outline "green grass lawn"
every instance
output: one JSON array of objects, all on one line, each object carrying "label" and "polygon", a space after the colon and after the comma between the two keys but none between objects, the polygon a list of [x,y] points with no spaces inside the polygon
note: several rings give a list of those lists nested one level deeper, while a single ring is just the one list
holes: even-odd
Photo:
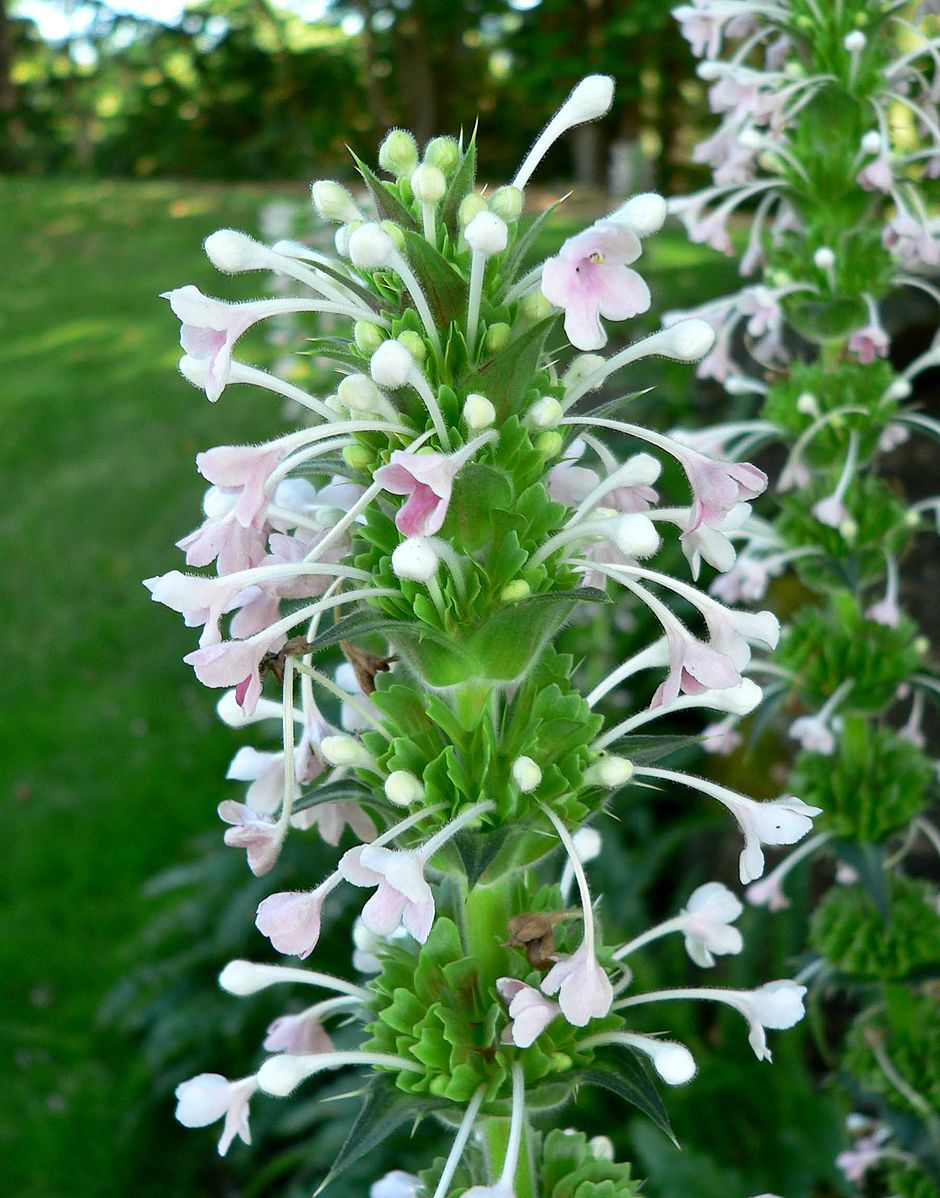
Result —
[{"label": "green grass lawn", "polygon": [[[207,1136],[191,1151],[167,1115],[135,1141],[124,1134],[134,1071],[134,1047],[100,1027],[97,1016],[105,994],[144,953],[138,937],[155,904],[141,895],[145,879],[182,858],[193,835],[212,828],[234,736],[214,721],[213,703],[179,659],[195,641],[175,615],[150,603],[139,580],[180,564],[172,542],[197,524],[202,487],[193,467],[194,453],[212,444],[269,436],[281,428],[278,401],[235,388],[214,409],[175,372],[178,325],[157,293],[187,282],[235,299],[261,291],[258,279],[220,279],[200,251],[200,241],[216,227],[234,225],[256,233],[260,206],[273,194],[249,187],[171,185],[0,180],[0,401],[4,407],[0,465],[8,496],[0,521],[4,592],[3,659],[9,677],[0,697],[5,848],[0,876],[0,1193],[21,1198],[94,1198],[220,1192],[198,1185],[194,1162],[211,1147]],[[688,249],[678,233],[663,235],[649,250],[657,307],[691,302],[701,251]],[[732,285],[732,273],[707,252],[711,293]]]}]

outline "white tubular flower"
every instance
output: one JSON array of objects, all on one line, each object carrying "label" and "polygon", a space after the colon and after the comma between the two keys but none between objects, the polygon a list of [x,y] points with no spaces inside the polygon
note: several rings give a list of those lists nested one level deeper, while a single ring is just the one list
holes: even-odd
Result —
[{"label": "white tubular flower", "polygon": [[513,179],[512,186],[520,190],[524,189],[537,166],[555,141],[571,128],[588,121],[598,119],[608,111],[613,99],[614,81],[610,76],[592,75],[582,80],[572,91],[566,101],[541,133]]},{"label": "white tubular flower", "polygon": [[715,962],[715,955],[739,954],[743,947],[743,937],[738,929],[730,926],[743,912],[743,904],[727,887],[718,882],[710,882],[699,887],[693,892],[681,914],[684,921],[684,943],[690,958],[701,967],[712,967]]},{"label": "white tubular flower", "polygon": [[187,1128],[205,1127],[224,1118],[223,1130],[218,1145],[219,1156],[225,1156],[233,1140],[237,1137],[247,1144],[251,1143],[249,1120],[249,1102],[259,1086],[255,1075],[231,1082],[220,1074],[203,1073],[180,1084],[176,1089],[177,1108],[175,1114],[178,1121]]},{"label": "white tubular flower", "polygon": [[615,1032],[589,1037],[581,1042],[583,1048],[589,1048],[616,1045],[629,1047],[649,1057],[657,1073],[663,1081],[670,1085],[683,1085],[693,1078],[697,1070],[694,1058],[686,1046],[678,1042],[657,1037],[628,1032]]},{"label": "white tubular flower", "polygon": [[624,224],[641,239],[653,235],[661,229],[667,216],[668,206],[664,198],[656,193],[641,193],[630,198],[619,208],[609,215],[606,219]]}]

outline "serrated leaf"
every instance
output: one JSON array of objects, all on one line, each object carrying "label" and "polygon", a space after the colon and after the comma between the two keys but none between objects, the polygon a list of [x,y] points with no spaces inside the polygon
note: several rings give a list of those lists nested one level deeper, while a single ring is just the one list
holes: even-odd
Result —
[{"label": "serrated leaf", "polygon": [[410,212],[374,173],[354,152],[349,151],[376,207],[380,220],[390,220],[406,229],[415,229],[415,222]]},{"label": "serrated leaf", "polygon": [[557,316],[552,315],[521,334],[477,371],[475,378],[469,380],[468,385],[488,398],[496,409],[498,419],[505,419],[509,413],[519,409],[525,395],[532,385],[532,379],[537,370],[545,340]]},{"label": "serrated leaf", "polygon": [[642,1064],[630,1051],[626,1050],[615,1066],[597,1062],[592,1066],[569,1076],[576,1085],[591,1085],[603,1088],[617,1095],[641,1111],[679,1147],[672,1130],[668,1115],[657,1091]]},{"label": "serrated leaf", "polygon": [[424,237],[412,230],[406,229],[404,234],[407,259],[419,282],[437,325],[445,329],[467,310],[467,284],[462,277]]},{"label": "serrated leaf", "polygon": [[317,1196],[353,1163],[372,1150],[409,1121],[420,1118],[448,1104],[431,1099],[419,1098],[399,1090],[388,1077],[376,1077],[365,1091],[365,1100],[356,1120],[327,1175],[316,1191]]}]

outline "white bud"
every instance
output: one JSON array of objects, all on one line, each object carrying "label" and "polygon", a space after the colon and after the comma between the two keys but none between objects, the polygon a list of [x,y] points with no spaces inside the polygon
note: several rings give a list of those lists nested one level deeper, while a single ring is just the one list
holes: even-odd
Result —
[{"label": "white bud", "polygon": [[350,226],[346,225],[339,226],[334,235],[334,247],[338,255],[343,258],[349,257]]},{"label": "white bud", "polygon": [[446,180],[442,171],[434,165],[423,164],[413,171],[410,178],[412,189],[416,198],[422,203],[437,204],[443,197],[446,190]]},{"label": "white bud", "polygon": [[608,112],[612,104],[614,88],[614,81],[612,77],[603,75],[591,75],[586,77],[574,88],[554,119],[562,121],[569,127],[599,118]]},{"label": "white bud", "polygon": [[504,220],[509,221],[517,219],[521,214],[524,204],[524,197],[521,190],[510,185],[498,188],[490,197],[488,206],[491,211]]},{"label": "white bud", "polygon": [[601,834],[591,827],[583,827],[574,832],[572,839],[579,859],[583,864],[595,859],[599,856],[602,846]]},{"label": "white bud", "polygon": [[355,229],[349,237],[348,248],[350,258],[357,267],[367,270],[373,270],[388,265],[396,251],[394,242],[389,234],[377,224],[373,222],[368,222]]},{"label": "white bud", "polygon": [[531,405],[526,415],[526,422],[538,429],[548,429],[556,427],[564,417],[564,410],[558,400],[550,396],[543,396]]},{"label": "white bud", "polygon": [[818,269],[825,271],[831,270],[835,264],[836,259],[834,253],[831,248],[823,246],[817,249],[814,254],[814,263]]},{"label": "white bud", "polygon": [[638,513],[626,513],[620,515],[612,522],[613,528],[610,535],[620,552],[630,558],[648,558],[657,552],[661,543],[661,539],[652,521],[645,515]]},{"label": "white bud", "polygon": [[362,214],[347,189],[337,182],[330,180],[322,180],[312,183],[311,188],[312,201],[319,215],[324,221],[346,223],[362,219]]},{"label": "white bud", "polygon": [[397,578],[426,584],[437,572],[439,565],[439,558],[429,539],[422,536],[407,538],[392,552],[391,563],[393,571]]},{"label": "white bud", "polygon": [[407,807],[423,798],[424,790],[422,783],[413,773],[405,770],[396,770],[391,773],[385,781],[384,790],[389,801],[400,807]]},{"label": "white bud", "polygon": [[713,82],[719,79],[721,75],[721,64],[713,60],[705,60],[697,65],[696,70],[698,77],[707,82]]},{"label": "white bud", "polygon": [[798,398],[796,402],[797,411],[802,414],[816,418],[820,413],[818,402],[812,394],[808,392],[803,392]]},{"label": "white bud", "polygon": [[861,52],[867,44],[867,39],[865,34],[860,30],[854,30],[844,37],[844,48],[852,54],[857,54]]},{"label": "white bud", "polygon": [[737,140],[739,145],[748,150],[759,150],[765,143],[765,138],[759,131],[752,127],[747,127],[739,133]]},{"label": "white bud", "polygon": [[857,522],[850,517],[842,521],[838,526],[838,530],[843,539],[849,542],[854,541],[857,536],[859,531]]},{"label": "white bud", "polygon": [[418,149],[413,135],[406,130],[394,129],[389,132],[380,147],[378,155],[379,166],[397,177],[412,173],[418,161]]},{"label": "white bud", "polygon": [[270,264],[273,253],[269,248],[245,234],[236,230],[222,229],[211,234],[204,242],[204,248],[208,258],[217,269],[226,273],[234,273],[264,267]]},{"label": "white bud", "polygon": [[536,789],[541,782],[542,774],[538,765],[529,757],[521,756],[513,763],[511,771],[512,777],[522,793],[527,793]]},{"label": "white bud", "polygon": [[662,354],[680,361],[691,362],[701,360],[712,348],[715,341],[715,332],[707,322],[698,318],[690,318],[679,321],[667,331],[668,336],[663,339]]},{"label": "white bud", "polygon": [[612,788],[623,786],[631,779],[634,773],[633,763],[628,759],[615,755],[606,755],[596,762],[585,771],[584,780],[586,785],[594,785]]},{"label": "white bud", "polygon": [[306,1058],[288,1053],[279,1053],[266,1059],[257,1074],[257,1081],[260,1089],[265,1093],[279,1097],[286,1097],[304,1080],[311,1075],[311,1070],[306,1067]]},{"label": "white bud", "polygon": [[869,155],[876,155],[881,152],[883,143],[880,133],[876,130],[870,130],[864,134],[861,140],[860,145],[863,152]]},{"label": "white bud", "polygon": [[414,359],[406,347],[398,340],[388,340],[381,345],[370,360],[370,373],[377,384],[395,389],[405,385],[415,368]]},{"label": "white bud", "polygon": [[463,407],[463,417],[469,429],[475,431],[487,428],[494,423],[496,416],[495,406],[484,396],[477,393],[471,393],[467,398]]},{"label": "white bud", "polygon": [[213,485],[205,492],[202,505],[205,516],[211,520],[221,520],[232,512],[237,502],[237,495],[225,493]]},{"label": "white bud", "polygon": [[886,392],[886,397],[893,400],[903,400],[908,398],[912,392],[911,382],[900,376],[891,383]]},{"label": "white bud", "polygon": [[[593,375],[604,366],[605,360],[601,355],[586,353],[575,357],[572,361],[562,380],[567,391],[578,387],[588,378]],[[596,390],[602,385],[603,381],[602,377],[591,390]]]},{"label": "white bud", "polygon": [[242,997],[256,993],[278,979],[280,971],[279,967],[237,959],[230,962],[224,967],[219,976],[218,981],[220,988],[231,994]]},{"label": "white bud", "polygon": [[689,1082],[696,1073],[696,1063],[690,1051],[684,1046],[675,1042],[666,1041],[657,1045],[650,1053],[653,1065],[662,1080],[671,1085],[680,1085]]},{"label": "white bud", "polygon": [[359,740],[352,736],[341,734],[326,736],[320,742],[320,753],[329,764],[339,767],[360,768],[372,769],[376,765],[371,754]]},{"label": "white bud", "polygon": [[501,252],[506,248],[508,240],[508,229],[505,221],[494,213],[489,211],[480,211],[466,227],[464,235],[468,244],[473,251],[488,257]]},{"label": "white bud", "polygon": [[383,397],[373,381],[366,374],[353,374],[342,379],[337,389],[337,395],[344,405],[352,411],[363,412],[378,412],[382,406]]},{"label": "white bud", "polygon": [[625,225],[640,238],[645,238],[659,231],[665,221],[667,214],[667,204],[664,198],[656,193],[649,192],[633,196],[606,219]]},{"label": "white bud", "polygon": [[707,695],[709,708],[740,716],[748,715],[762,702],[763,694],[761,687],[749,678],[744,678],[737,685],[719,690],[709,690]]},{"label": "white bud", "polygon": [[218,715],[222,722],[231,728],[241,728],[265,719],[282,719],[282,705],[270,699],[261,698],[255,710],[250,716],[246,715],[243,709],[236,700],[236,693],[234,689],[226,692],[218,702],[216,709]]},{"label": "white bud", "polygon": [[741,376],[729,376],[724,381],[723,385],[725,390],[729,395],[734,396],[749,394],[753,393],[754,385],[748,378]]},{"label": "white bud", "polygon": [[618,476],[621,481],[620,485],[627,487],[640,486],[652,486],[658,479],[662,469],[660,461],[648,453],[643,452],[630,456],[618,472]]},{"label": "white bud", "polygon": [[609,1138],[605,1136],[600,1135],[591,1138],[588,1142],[588,1149],[592,1156],[596,1159],[608,1161],[613,1161],[615,1157],[613,1144]]}]

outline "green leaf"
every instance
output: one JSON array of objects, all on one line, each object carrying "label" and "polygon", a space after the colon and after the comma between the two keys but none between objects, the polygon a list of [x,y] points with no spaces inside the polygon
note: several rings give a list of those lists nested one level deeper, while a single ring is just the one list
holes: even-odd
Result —
[{"label": "green leaf", "polygon": [[478,629],[470,643],[470,648],[479,662],[485,677],[501,681],[514,681],[533,662],[548,639],[556,633],[579,601],[610,602],[606,593],[592,588],[576,588],[568,591],[552,591],[503,606]]},{"label": "green leaf", "polygon": [[558,317],[554,314],[525,331],[477,371],[476,376],[468,381],[468,387],[485,395],[493,404],[497,412],[498,421],[507,417],[509,413],[519,409],[526,394],[532,386],[533,376],[537,370],[546,337]]},{"label": "green leaf", "polygon": [[467,284],[461,276],[425,238],[413,230],[405,229],[405,245],[407,258],[421,286],[437,325],[444,330],[467,310]]},{"label": "green leaf", "polygon": [[440,221],[456,236],[458,232],[458,213],[461,202],[473,188],[476,172],[476,138],[474,133],[455,173],[451,180],[440,209]]},{"label": "green leaf", "polygon": [[391,638],[391,632],[407,630],[436,641],[446,648],[452,648],[452,642],[441,632],[418,623],[402,621],[378,611],[361,610],[344,617],[318,636],[306,647],[305,652],[316,655],[342,641],[373,633],[384,632]]},{"label": "green leaf", "polygon": [[415,222],[410,212],[392,192],[354,152],[350,151],[357,168],[368,190],[377,210],[380,220],[389,220],[401,226],[406,230],[415,228]]},{"label": "green leaf", "polygon": [[700,745],[703,739],[702,735],[628,735],[615,742],[619,753],[628,758],[635,764],[650,764],[668,757],[673,753],[682,749]]},{"label": "green leaf", "polygon": [[376,1076],[365,1092],[365,1100],[356,1120],[327,1175],[315,1193],[319,1194],[352,1164],[375,1148],[407,1122],[420,1118],[448,1104],[434,1100],[418,1098],[396,1088],[390,1078]]},{"label": "green leaf", "polygon": [[507,828],[502,827],[494,829],[481,831],[464,830],[454,835],[453,842],[466,874],[469,886],[473,887],[487,868],[496,857],[505,839]]},{"label": "green leaf", "polygon": [[630,1050],[626,1050],[625,1054],[619,1058],[616,1066],[598,1062],[591,1067],[567,1076],[577,1085],[593,1085],[607,1090],[617,1095],[641,1111],[678,1146],[665,1108],[656,1089],[643,1066]]},{"label": "green leaf", "polygon": [[542,229],[551,216],[563,201],[562,199],[553,203],[534,219],[518,239],[505,262],[502,268],[506,278],[511,283],[524,261],[526,255],[536,240]]},{"label": "green leaf", "polygon": [[460,472],[455,480],[450,504],[441,534],[444,538],[462,546],[463,551],[470,553],[485,546],[492,539],[492,518],[494,511],[507,507],[512,501],[512,489],[509,481],[502,472],[478,463],[468,463]]},{"label": "green leaf", "polygon": [[319,786],[296,798],[293,805],[293,811],[300,811],[326,803],[341,801],[354,801],[358,803],[367,803],[384,809],[391,809],[381,800],[375,798],[373,791],[352,779],[344,780]]},{"label": "green leaf", "polygon": [[576,401],[571,410],[571,414],[584,415],[589,415],[596,418],[607,417],[617,412],[619,408],[653,391],[653,386],[606,401],[590,409],[585,409],[580,407],[582,400]]}]

